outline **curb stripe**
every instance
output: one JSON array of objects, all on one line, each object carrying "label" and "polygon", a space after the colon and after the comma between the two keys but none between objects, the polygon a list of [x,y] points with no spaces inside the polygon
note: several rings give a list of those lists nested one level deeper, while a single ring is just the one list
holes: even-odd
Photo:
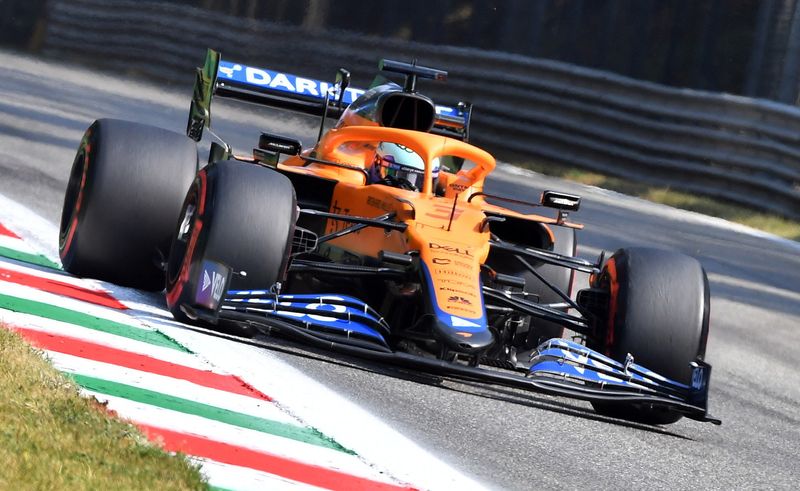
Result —
[{"label": "curb stripe", "polygon": [[223,375],[208,371],[184,366],[143,355],[84,341],[72,337],[55,335],[20,327],[11,327],[18,332],[28,341],[41,349],[93,360],[133,369],[184,380],[203,386],[267,401],[272,401],[270,397],[250,387],[233,375]]},{"label": "curb stripe", "polygon": [[151,440],[163,442],[164,448],[168,451],[181,452],[216,461],[250,468],[277,475],[300,482],[333,490],[351,491],[412,490],[416,488],[387,483],[350,475],[336,470],[303,463],[286,458],[233,445],[212,441],[204,438],[147,425],[136,424]]},{"label": "curb stripe", "polygon": [[116,412],[136,424],[152,425],[161,428],[166,428],[172,431],[198,436],[206,439],[242,447],[328,468],[332,468],[356,476],[391,482],[385,475],[367,463],[358,456],[335,450],[252,430],[247,429],[196,416],[83,389],[79,393],[95,399],[112,411]]},{"label": "curb stripe", "polygon": [[261,418],[226,409],[220,408],[197,402],[141,388],[71,372],[70,376],[82,387],[88,390],[183,413],[194,415],[240,427],[274,435],[347,453],[351,453],[335,442],[313,429]]},{"label": "curb stripe", "polygon": [[201,386],[186,381],[126,368],[51,351],[44,351],[45,356],[51,361],[55,368],[67,374],[79,374],[142,388],[155,392],[159,392],[248,415],[300,426],[299,420],[283,411],[277,404],[247,396],[243,396]]},{"label": "curb stripe", "polygon": [[55,320],[125,337],[131,339],[186,352],[191,352],[175,341],[160,332],[143,329],[100,318],[65,308],[3,294],[0,294],[0,308]]},{"label": "curb stripe", "polygon": [[0,246],[0,255],[8,258],[52,269],[61,270],[61,266],[40,254],[31,253],[15,250],[4,246]]},{"label": "curb stripe", "polygon": [[107,291],[108,289],[102,287],[102,281],[89,278],[82,278],[74,276],[69,273],[62,270],[58,270],[46,269],[14,261],[7,261],[0,257],[0,263],[4,268],[32,275],[44,279],[48,279],[86,288],[90,288],[96,291]]},{"label": "curb stripe", "polygon": [[265,490],[276,491],[325,491],[321,488],[286,479],[282,477],[243,467],[225,464],[202,458],[189,456],[189,460],[202,466],[201,472],[208,478],[210,491],[261,491]]},{"label": "curb stripe", "polygon": [[66,332],[71,338],[150,357],[202,371],[209,371],[224,375],[231,374],[214,366],[196,355],[127,338],[86,328],[76,325],[50,319],[41,318],[34,315],[4,310],[0,310],[0,322],[4,322],[10,327],[21,327],[44,334],[48,334],[58,337],[64,336]]},{"label": "curb stripe", "polygon": [[[110,410],[119,410],[122,418],[132,417],[152,440],[154,430],[163,442],[168,435],[172,443],[184,446],[195,444],[239,462],[231,463],[195,452],[194,461],[213,471],[212,489],[317,489],[395,489],[414,489],[409,486],[416,478],[398,480],[384,469],[346,449],[314,428],[308,426],[265,396],[260,398],[241,388],[249,386],[233,374],[254,374],[263,372],[256,363],[243,372],[228,366],[222,371],[191,351],[193,337],[177,324],[162,329],[130,310],[120,311],[135,306],[122,304],[111,293],[131,296],[126,289],[116,290],[100,282],[86,281],[63,272],[58,263],[37,252],[50,249],[39,242],[38,249],[32,248],[17,235],[0,224],[9,234],[0,233],[0,255],[7,251],[11,257],[4,265],[0,256],[0,321],[3,317],[4,304],[51,307],[47,312],[70,312],[70,317],[63,319],[28,309],[5,312],[5,319],[24,320],[21,335],[37,338],[41,347],[57,367],[78,379],[125,392],[117,396],[82,387],[81,394],[104,402]],[[320,446],[270,433],[246,425],[247,420],[261,424],[276,423],[314,432],[328,441],[329,446]],[[129,336],[134,331],[143,331],[161,338],[161,342],[137,340],[140,336]],[[155,397],[182,408],[166,407],[139,400]],[[161,301],[148,297],[143,302],[158,312]],[[76,322],[76,317],[93,320],[87,324]],[[196,412],[215,412],[217,419]],[[324,405],[314,404],[318,410],[325,412]],[[106,329],[99,328],[97,322],[106,324]],[[263,469],[272,465],[274,473]],[[140,313],[152,313],[149,307]]]},{"label": "curb stripe", "polygon": [[120,310],[127,310],[128,308],[117,300],[106,291],[89,289],[84,287],[57,280],[45,278],[30,274],[5,268],[0,265],[0,280],[20,284],[53,294],[64,296],[102,306]]},{"label": "curb stripe", "polygon": [[132,329],[155,331],[156,329],[149,326],[137,317],[132,315],[131,310],[116,310],[78,300],[68,297],[54,294],[23,285],[0,281],[0,294],[45,304],[80,313],[106,321],[114,322]]},{"label": "curb stripe", "polygon": [[2,235],[18,239],[22,239],[19,236],[7,228],[1,223],[0,224],[0,235]]}]

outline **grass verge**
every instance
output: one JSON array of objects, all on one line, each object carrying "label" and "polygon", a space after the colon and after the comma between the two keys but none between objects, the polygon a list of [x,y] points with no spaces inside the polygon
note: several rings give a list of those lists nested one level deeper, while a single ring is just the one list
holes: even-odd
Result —
[{"label": "grass verge", "polygon": [[721,218],[793,240],[800,240],[800,222],[732,203],[703,196],[699,196],[665,187],[657,187],[570,167],[559,167],[548,164],[526,162],[515,164],[540,173],[611,190],[678,208]]},{"label": "grass verge", "polygon": [[0,325],[0,441],[0,489],[63,489],[78,490],[101,489],[137,489],[184,490],[207,489],[207,485],[196,467],[182,456],[170,455],[147,441],[135,427],[112,416],[95,401],[80,397],[76,385],[67,377],[56,370],[15,333]]}]

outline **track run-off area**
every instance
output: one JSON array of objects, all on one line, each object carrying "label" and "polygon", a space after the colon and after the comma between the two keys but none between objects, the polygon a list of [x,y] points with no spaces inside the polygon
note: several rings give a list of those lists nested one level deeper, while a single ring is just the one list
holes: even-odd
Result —
[{"label": "track run-off area", "polygon": [[[186,87],[166,88],[126,77],[0,51],[0,219],[5,231],[0,242],[0,319],[12,324],[91,394],[151,432],[160,432],[165,445],[215,443],[215,450],[196,451],[213,485],[235,489],[259,485],[355,488],[348,479],[359,479],[364,488],[472,489],[603,488],[793,488],[800,479],[795,460],[800,453],[800,376],[797,369],[800,329],[800,245],[725,222],[501,165],[489,182],[488,192],[534,201],[543,188],[583,194],[582,210],[572,217],[587,226],[578,236],[578,254],[593,259],[600,252],[634,244],[675,249],[699,258],[709,274],[712,298],[711,330],[707,358],[713,366],[709,411],[724,421],[721,427],[684,420],[663,428],[633,424],[596,415],[586,403],[512,390],[447,380],[329,354],[277,339],[249,344],[214,336],[170,321],[161,296],[68,276],[57,270],[57,227],[69,170],[82,132],[100,116],[127,119],[179,131],[185,127],[193,73],[187,73]],[[313,144],[315,120],[226,102],[215,106],[214,131],[230,142],[238,153],[248,153],[262,130],[281,132]],[[225,462],[223,445],[242,447],[241,461]]]}]

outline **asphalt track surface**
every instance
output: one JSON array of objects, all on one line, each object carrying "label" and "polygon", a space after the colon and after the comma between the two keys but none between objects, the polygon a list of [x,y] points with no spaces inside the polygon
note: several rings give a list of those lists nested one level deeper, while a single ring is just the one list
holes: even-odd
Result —
[{"label": "asphalt track surface", "polygon": [[[714,367],[710,399],[710,412],[724,421],[721,427],[684,420],[670,426],[648,427],[609,419],[594,414],[588,404],[513,390],[432,379],[350,359],[337,358],[287,343],[278,343],[277,356],[366,409],[463,472],[496,489],[581,488],[716,488],[794,488],[800,480],[800,377],[796,366],[800,358],[800,243],[777,240],[719,221],[610,193],[503,167],[489,185],[489,190],[521,199],[534,199],[544,187],[578,192],[584,196],[583,209],[574,217],[588,226],[579,235],[579,254],[589,257],[627,245],[650,245],[679,250],[699,258],[710,275],[712,298],[711,330],[707,358]],[[124,118],[179,131],[184,130],[191,88],[167,89],[128,78],[94,72],[86,69],[0,51],[0,193],[23,204],[57,225],[66,182],[77,144],[85,128],[97,117]],[[215,107],[213,128],[243,154],[249,151],[261,129],[293,134],[311,144],[315,136],[314,125],[306,119],[278,113],[258,113],[249,108],[228,103]]]}]

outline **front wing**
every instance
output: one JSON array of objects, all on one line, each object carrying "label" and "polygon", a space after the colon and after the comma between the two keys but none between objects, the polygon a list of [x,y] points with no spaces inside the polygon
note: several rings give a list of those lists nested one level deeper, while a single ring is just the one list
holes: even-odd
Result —
[{"label": "front wing", "polygon": [[[523,371],[513,371],[481,368],[393,350],[389,341],[390,328],[377,312],[360,300],[349,296],[332,294],[282,295],[275,291],[228,291],[213,305],[208,304],[206,294],[202,309],[184,308],[188,316],[216,323],[220,319],[246,323],[266,334],[277,333],[322,349],[449,377],[523,389],[556,396],[563,396],[594,402],[661,406],[681,413],[690,419],[721,424],[720,420],[707,414],[707,403],[711,366],[699,360],[692,363],[692,385],[687,385],[671,380],[633,362],[631,357],[623,364],[582,345],[565,339],[552,339],[540,345],[531,355],[529,367]],[[198,288],[198,298],[203,293]]]}]

